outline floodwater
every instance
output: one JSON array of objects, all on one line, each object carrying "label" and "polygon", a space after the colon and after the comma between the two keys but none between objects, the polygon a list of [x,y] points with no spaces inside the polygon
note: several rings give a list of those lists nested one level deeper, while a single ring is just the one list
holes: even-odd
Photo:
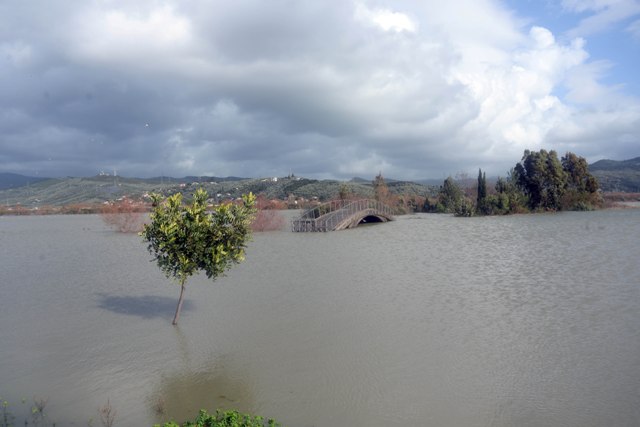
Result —
[{"label": "floodwater", "polygon": [[394,222],[323,234],[280,232],[257,233],[247,251],[246,261],[213,283],[201,275],[187,281],[186,301],[179,327],[170,326],[180,288],[161,274],[138,236],[112,232],[95,216],[0,217],[0,393],[20,422],[32,397],[49,399],[44,413],[59,426],[97,424],[98,408],[108,401],[117,412],[114,426],[149,426],[158,421],[194,418],[198,409],[231,408],[275,418],[285,426],[305,427],[346,426],[568,426],[640,426],[640,209],[468,219],[424,214],[399,217]]}]

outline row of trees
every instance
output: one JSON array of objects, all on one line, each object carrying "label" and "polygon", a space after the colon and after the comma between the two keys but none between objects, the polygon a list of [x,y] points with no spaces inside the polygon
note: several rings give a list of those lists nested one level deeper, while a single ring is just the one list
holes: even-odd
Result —
[{"label": "row of trees", "polygon": [[556,151],[541,150],[537,152],[526,150],[521,160],[509,172],[506,178],[499,177],[492,192],[488,190],[486,174],[479,170],[475,203],[456,183],[451,177],[446,179],[440,189],[436,201],[425,201],[425,210],[432,212],[454,213],[459,216],[486,215],[494,215],[529,212],[571,210],[593,210],[601,204],[598,182],[588,171],[588,164],[585,159],[570,152],[559,160]]}]

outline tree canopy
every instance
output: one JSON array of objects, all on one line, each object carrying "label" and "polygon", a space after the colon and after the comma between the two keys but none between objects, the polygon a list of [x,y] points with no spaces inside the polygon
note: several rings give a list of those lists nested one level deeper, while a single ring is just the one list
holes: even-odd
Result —
[{"label": "tree canopy", "polygon": [[585,209],[597,203],[597,195],[598,187],[597,180],[588,172],[588,165],[585,159],[569,152],[559,161],[556,151],[541,150],[537,152],[526,150],[521,160],[514,168],[516,184],[519,188],[528,198],[528,207],[532,210],[552,210]]},{"label": "tree canopy", "polygon": [[481,213],[486,213],[488,209],[487,208],[487,192],[486,173],[483,173],[480,168],[479,171],[477,181],[478,181],[477,185],[477,189],[476,210]]},{"label": "tree canopy", "polygon": [[202,189],[196,190],[190,203],[183,205],[182,194],[177,193],[165,199],[157,194],[152,195],[154,209],[150,215],[151,223],[145,225],[141,235],[162,272],[169,278],[174,279],[182,286],[173,324],[177,324],[182,304],[186,279],[201,270],[211,279],[215,279],[226,271],[235,263],[241,262],[244,258],[244,251],[251,234],[251,222],[255,213],[255,196],[251,194],[243,196],[241,204],[223,204],[208,208],[208,193]]},{"label": "tree canopy", "polygon": [[445,212],[452,213],[460,206],[464,195],[461,189],[451,176],[444,180],[443,185],[439,190],[438,205],[440,205],[437,209]]}]

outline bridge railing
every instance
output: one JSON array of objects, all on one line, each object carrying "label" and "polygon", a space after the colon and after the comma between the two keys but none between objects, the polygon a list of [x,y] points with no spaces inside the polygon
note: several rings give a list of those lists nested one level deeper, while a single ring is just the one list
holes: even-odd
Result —
[{"label": "bridge railing", "polygon": [[391,208],[382,203],[372,199],[362,199],[358,200],[340,200],[328,202],[308,210],[298,218],[292,221],[292,231],[298,232],[311,231],[327,231],[332,230],[341,222],[352,215],[364,211],[369,210],[373,213],[379,213],[391,216],[392,212]]}]

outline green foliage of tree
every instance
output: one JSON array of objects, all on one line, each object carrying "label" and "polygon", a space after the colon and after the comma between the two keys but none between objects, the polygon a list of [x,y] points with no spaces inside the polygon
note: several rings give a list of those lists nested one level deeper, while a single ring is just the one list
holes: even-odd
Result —
[{"label": "green foliage of tree", "polygon": [[477,202],[479,206],[483,202],[481,201],[487,197],[487,194],[486,174],[487,173],[483,174],[480,168],[479,171],[477,181],[478,181],[477,190]]},{"label": "green foliage of tree", "polygon": [[516,166],[514,170],[517,177],[517,185],[529,197],[529,208],[533,210],[558,210],[560,207],[560,202],[565,190],[566,174],[558,157],[556,152],[552,150],[548,152],[542,149],[538,152],[525,151],[521,161]]},{"label": "green foliage of tree", "polygon": [[507,178],[499,177],[495,185],[496,194],[490,194],[486,196],[479,211],[485,215],[501,215],[519,213],[523,213],[528,211],[528,199],[516,184],[517,180],[517,176],[514,169],[511,169]]},{"label": "green foliage of tree", "polygon": [[462,202],[464,195],[459,186],[457,185],[452,177],[448,177],[443,183],[439,191],[438,200],[436,207],[436,212],[449,213],[455,213],[457,208],[459,207]]},{"label": "green foliage of tree", "polygon": [[580,191],[591,191],[593,192],[597,191],[597,182],[594,177],[589,174],[588,168],[588,164],[584,158],[578,156],[573,153],[568,152],[561,160],[562,165],[567,174],[567,188],[574,188]]},{"label": "green foliage of tree", "polygon": [[587,161],[583,158],[572,153],[568,152],[561,160],[567,178],[565,186],[565,193],[562,202],[562,209],[583,210],[591,210],[602,203],[598,194],[599,186],[597,179],[590,173]]},{"label": "green foliage of tree", "polygon": [[276,427],[281,426],[274,419],[264,419],[263,417],[240,413],[234,410],[226,411],[217,410],[215,414],[208,414],[206,410],[200,410],[196,419],[192,421],[187,421],[181,424],[173,422],[168,422],[162,425],[157,424],[153,427]]},{"label": "green foliage of tree", "polygon": [[455,207],[454,214],[459,217],[470,217],[475,215],[476,211],[472,201],[464,196],[460,201]]},{"label": "green foliage of tree", "polygon": [[477,190],[476,211],[481,214],[488,214],[490,210],[487,202],[487,198],[488,194],[487,192],[486,173],[483,173],[479,168]]},{"label": "green foliage of tree", "polygon": [[548,210],[581,209],[597,203],[598,182],[588,171],[588,165],[585,159],[569,152],[560,161],[555,151],[545,151],[533,152],[526,150],[520,163],[516,165],[515,170],[516,182],[521,191],[528,197],[528,207],[532,210]]},{"label": "green foliage of tree", "polygon": [[181,291],[173,322],[175,326],[178,321],[183,301],[186,279],[199,271],[204,271],[209,279],[215,279],[236,263],[241,262],[244,258],[244,251],[251,234],[251,224],[255,211],[255,197],[251,193],[242,197],[242,204],[223,204],[213,207],[209,212],[207,202],[209,195],[204,189],[197,189],[193,195],[192,201],[185,205],[179,192],[165,199],[157,194],[152,195],[154,209],[150,216],[151,221],[140,234],[148,245],[149,252],[154,256],[158,266],[167,277],[175,279],[181,285]]}]

